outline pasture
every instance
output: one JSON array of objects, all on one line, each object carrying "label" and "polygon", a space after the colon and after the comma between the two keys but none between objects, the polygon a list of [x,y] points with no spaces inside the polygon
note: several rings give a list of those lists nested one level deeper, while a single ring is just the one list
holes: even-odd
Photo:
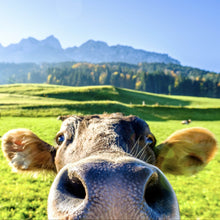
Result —
[{"label": "pasture", "polygon": [[[54,138],[62,122],[56,120],[57,115],[70,114],[88,114],[108,112],[116,112],[120,111],[127,115],[134,114],[146,120],[157,139],[157,143],[159,143],[176,130],[188,127],[202,126],[212,131],[220,143],[220,99],[215,99],[159,95],[116,88],[111,86],[95,87],[82,87],[78,88],[46,85],[12,85],[8,86],[0,86],[0,109],[1,113],[0,124],[0,134],[1,136],[10,129],[25,127],[30,129],[34,132],[41,138],[51,144],[55,143]],[[34,174],[29,175],[12,173],[8,163],[0,152],[1,185],[0,190],[0,219],[46,219],[47,196],[54,177],[53,175],[43,175],[39,174],[37,178]],[[219,151],[214,160],[210,162],[204,170],[196,175],[189,177],[166,175],[175,191],[179,202],[181,219],[220,219],[220,192],[219,188],[220,178],[220,155]],[[192,118],[192,123],[189,125],[181,125],[180,120]],[[145,105],[141,105],[144,100]]]}]

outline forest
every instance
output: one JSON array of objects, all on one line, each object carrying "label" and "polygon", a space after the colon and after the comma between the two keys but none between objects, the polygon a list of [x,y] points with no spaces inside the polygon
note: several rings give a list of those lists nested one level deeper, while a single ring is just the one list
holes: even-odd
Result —
[{"label": "forest", "polygon": [[[144,91],[161,94],[194,96],[201,97],[207,97],[220,98],[220,74],[195,68],[184,66],[177,64],[151,63],[141,63],[137,65],[122,63],[102,63],[98,64],[86,63],[62,62],[64,63],[59,63],[49,64],[47,63],[39,65],[35,64],[19,64],[19,72],[15,73],[16,64],[13,65],[13,70],[10,74],[9,67],[5,68],[8,72],[4,76],[9,84],[14,83],[44,83],[61,85],[72,86],[105,85],[112,85],[118,87],[126,88]],[[2,75],[1,67],[4,64],[0,64],[0,74]]]},{"label": "forest", "polygon": [[118,87],[126,88],[162,94],[208,97],[216,97],[220,98],[220,74],[215,73],[189,67],[184,67],[180,65],[155,63],[150,64],[146,63],[141,63],[138,65],[133,65],[122,63],[105,63],[101,64],[79,63],[75,63],[70,67],[64,66],[48,68],[47,84],[53,84],[75,86],[100,85],[112,85]]}]

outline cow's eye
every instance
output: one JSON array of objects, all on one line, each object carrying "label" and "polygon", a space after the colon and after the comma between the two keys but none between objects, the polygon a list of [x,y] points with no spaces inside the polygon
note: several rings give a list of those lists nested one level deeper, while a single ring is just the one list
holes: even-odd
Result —
[{"label": "cow's eye", "polygon": [[56,138],[56,141],[58,145],[60,145],[64,142],[65,138],[64,134],[62,133],[60,134],[58,134]]},{"label": "cow's eye", "polygon": [[156,142],[156,141],[153,135],[152,136],[151,134],[147,136],[145,142],[148,146],[153,147],[155,146]]},{"label": "cow's eye", "polygon": [[153,142],[152,138],[151,137],[147,137],[146,139],[146,143],[147,145],[151,145]]}]

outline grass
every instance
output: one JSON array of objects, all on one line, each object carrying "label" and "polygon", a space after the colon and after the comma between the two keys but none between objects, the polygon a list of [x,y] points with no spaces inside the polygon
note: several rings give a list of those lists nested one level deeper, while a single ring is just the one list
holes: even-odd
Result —
[{"label": "grass", "polygon": [[[166,173],[166,176],[175,190],[180,207],[181,219],[220,219],[220,192],[219,188],[220,178],[220,153],[218,152],[214,160],[207,165],[204,170],[197,174],[193,176],[188,177],[182,176],[174,176]],[[155,134],[159,143],[163,140],[173,132],[179,129],[181,129],[184,127],[177,121],[151,122],[149,124],[153,133]],[[204,127],[208,129],[214,133],[217,139],[218,143],[220,143],[220,121],[195,121],[186,127],[198,127],[196,126]]]},{"label": "grass", "polygon": [[[0,167],[1,177],[0,181],[1,185],[0,190],[1,199],[0,206],[0,219],[46,219],[46,214],[47,198],[49,191],[51,185],[53,180],[53,177],[38,176],[38,178],[31,177],[30,175],[19,174],[11,172],[11,168],[9,167],[7,162],[3,156],[1,151],[0,156]],[[15,128],[24,127],[29,128],[32,130],[43,139],[51,143],[54,143],[54,137],[59,128],[60,124],[55,118],[40,118],[4,117],[0,119],[1,135],[11,129]]]},{"label": "grass", "polygon": [[[194,121],[186,127],[201,126],[207,128],[213,132],[220,143],[220,99],[207,99],[191,97],[166,96],[115,88],[110,86],[98,87],[83,87],[79,88],[52,86],[45,85],[15,85],[11,86],[0,86],[0,109],[1,113],[0,124],[0,136],[11,129],[22,127],[29,128],[44,140],[52,144],[54,143],[54,138],[59,129],[61,122],[55,119],[60,114],[70,114],[74,113],[81,114],[97,113],[120,111],[126,114],[135,114],[145,119],[149,124],[159,143],[165,139],[173,132],[184,127],[179,121],[183,119],[190,118]],[[46,219],[47,196],[54,177],[52,176],[45,177],[40,175],[36,178],[29,175],[12,173],[8,164],[0,151],[0,168],[1,174],[0,185],[0,219]],[[204,170],[196,175],[190,177],[166,175],[174,189],[176,193],[179,203],[181,215],[181,219],[220,219],[220,192],[219,188],[220,178],[220,153],[213,159]],[[145,106],[142,105],[142,101],[145,101]]]},{"label": "grass", "polygon": [[220,120],[220,99],[202,98],[175,96],[168,96],[117,88],[110,86],[69,87],[52,85],[32,84],[25,85],[19,84],[9,85],[0,86],[0,110],[2,116],[17,116],[40,117],[55,116],[63,114],[90,114],[119,111],[128,114],[134,114],[139,116],[146,120],[179,120],[189,118],[193,120]]},{"label": "grass", "polygon": [[34,97],[38,97],[38,100],[45,100],[53,102],[67,101],[99,101],[103,100],[116,101],[121,103],[128,104],[141,105],[144,100],[146,105],[167,106],[187,107],[200,108],[209,108],[211,107],[220,108],[220,99],[210,98],[187,97],[185,96],[170,96],[150,93],[131,90],[128,89],[116,88],[112,86],[97,86],[79,87],[59,86],[55,85],[31,84],[15,84],[13,85],[6,85],[0,86],[0,94],[6,94],[11,95],[15,94],[16,96],[21,95],[21,99],[24,94],[32,98]]}]

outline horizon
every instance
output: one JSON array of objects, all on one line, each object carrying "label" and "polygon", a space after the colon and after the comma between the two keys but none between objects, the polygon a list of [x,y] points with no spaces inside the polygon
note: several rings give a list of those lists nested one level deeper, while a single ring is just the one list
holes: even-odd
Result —
[{"label": "horizon", "polygon": [[[114,46],[124,46],[128,47],[126,46],[133,48],[137,50],[143,50],[147,52],[151,52],[160,53],[156,51],[148,51],[141,48],[136,48],[131,45],[119,44],[112,44],[112,45],[105,41],[99,40],[89,39],[84,42],[83,42],[79,45],[71,45],[67,47],[63,47],[62,44],[62,43],[59,38],[58,38],[53,34],[50,35],[42,39],[38,39],[34,37],[30,36],[26,38],[23,38],[18,41],[5,46],[1,44],[1,41],[0,44],[1,45],[5,48],[11,45],[18,44],[23,40],[29,40],[27,39],[32,38],[38,41],[42,41],[47,39],[51,37],[53,37],[58,40],[63,50],[64,49],[65,49],[73,47],[79,47],[86,43],[90,41],[106,43],[109,47]],[[166,54],[168,53],[164,53],[162,54]],[[169,53],[168,55],[170,56]]]},{"label": "horizon", "polygon": [[220,67],[219,56],[220,46],[219,42],[220,36],[220,16],[219,12],[220,6],[220,1],[216,0],[204,1],[206,0],[182,0],[178,1],[170,0],[165,1],[161,0],[156,1],[152,0],[138,0],[140,1],[129,0],[125,2],[121,0],[95,0],[91,1],[87,0],[35,0],[31,1],[25,0],[11,0],[10,2],[6,0],[2,0],[0,10],[0,23],[1,31],[0,42],[3,47],[20,42],[23,39],[30,37],[41,40],[53,34],[59,40],[62,48],[77,46],[77,47],[90,40],[106,42],[109,46],[118,45],[128,46],[145,51],[167,54],[171,57],[178,60],[183,65],[220,73]]}]

